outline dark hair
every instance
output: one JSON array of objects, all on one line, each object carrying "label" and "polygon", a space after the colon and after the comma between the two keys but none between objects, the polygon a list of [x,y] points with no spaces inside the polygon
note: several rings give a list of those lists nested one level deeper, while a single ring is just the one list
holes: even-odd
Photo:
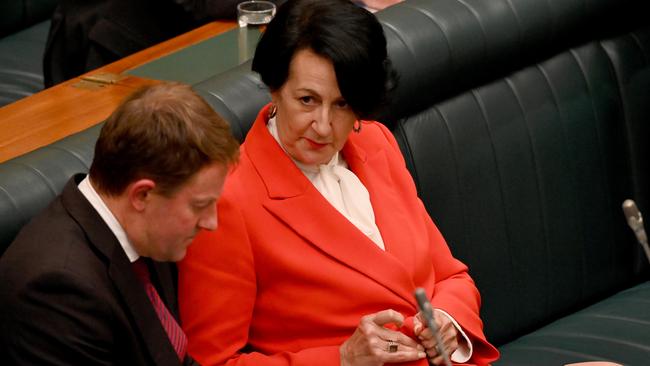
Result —
[{"label": "dark hair", "polygon": [[143,178],[153,179],[156,183],[157,191],[167,196],[171,195],[203,167],[213,162],[220,162],[228,165],[237,161],[239,144],[231,134],[228,123],[188,86],[175,83],[164,83],[142,88],[126,98],[107,120],[103,126],[96,144],[94,158],[90,168],[90,179],[100,192],[110,195],[120,195],[130,183]]},{"label": "dark hair", "polygon": [[386,101],[388,92],[395,86],[396,78],[387,55],[386,42],[382,26],[373,14],[347,0],[289,0],[280,7],[275,17],[270,23],[258,43],[252,65],[252,69],[260,74],[262,81],[273,91],[278,90],[287,80],[291,61],[296,52],[305,49],[309,49],[332,62],[342,96],[354,111],[358,118],[366,119],[371,118]]}]

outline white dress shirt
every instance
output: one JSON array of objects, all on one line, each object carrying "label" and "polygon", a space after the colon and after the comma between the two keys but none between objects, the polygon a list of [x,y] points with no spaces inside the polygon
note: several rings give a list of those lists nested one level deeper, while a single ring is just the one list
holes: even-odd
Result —
[{"label": "white dress shirt", "polygon": [[135,262],[140,257],[130,242],[124,230],[118,221],[102,199],[93,187],[91,183],[88,175],[79,183],[78,187],[81,192],[99,214],[116,237],[131,263]]}]

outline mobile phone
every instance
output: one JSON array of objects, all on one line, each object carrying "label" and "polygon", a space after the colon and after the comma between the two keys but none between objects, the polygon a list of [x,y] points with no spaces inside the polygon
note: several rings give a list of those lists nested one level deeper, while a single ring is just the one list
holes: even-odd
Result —
[{"label": "mobile phone", "polygon": [[443,357],[444,364],[447,366],[452,366],[450,361],[449,356],[446,351],[442,345],[442,340],[436,324],[433,318],[433,309],[428,298],[424,289],[422,288],[417,288],[414,293],[417,302],[420,310],[425,320],[427,327],[431,330],[433,334],[436,339],[437,344],[436,349],[438,353]]}]

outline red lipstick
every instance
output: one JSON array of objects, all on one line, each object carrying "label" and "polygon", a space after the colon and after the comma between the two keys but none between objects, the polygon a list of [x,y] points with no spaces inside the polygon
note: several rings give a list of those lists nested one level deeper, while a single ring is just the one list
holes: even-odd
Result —
[{"label": "red lipstick", "polygon": [[329,144],[325,143],[319,143],[307,138],[304,139],[308,142],[312,149],[320,149],[325,147]]}]

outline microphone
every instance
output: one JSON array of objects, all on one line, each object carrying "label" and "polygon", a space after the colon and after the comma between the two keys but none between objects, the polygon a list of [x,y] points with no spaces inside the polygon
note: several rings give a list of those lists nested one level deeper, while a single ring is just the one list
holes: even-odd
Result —
[{"label": "microphone", "polygon": [[436,349],[438,354],[442,355],[445,366],[452,366],[448,355],[446,351],[442,345],[443,343],[436,324],[433,318],[433,310],[425,291],[423,288],[417,288],[414,293],[417,302],[419,306],[420,310],[424,317],[426,322],[427,327],[431,330],[435,337],[437,342]]},{"label": "microphone", "polygon": [[628,224],[634,233],[638,242],[643,248],[646,256],[650,263],[650,249],[648,243],[647,236],[644,227],[642,214],[638,209],[634,201],[630,199],[626,199],[622,205],[623,210]]}]

